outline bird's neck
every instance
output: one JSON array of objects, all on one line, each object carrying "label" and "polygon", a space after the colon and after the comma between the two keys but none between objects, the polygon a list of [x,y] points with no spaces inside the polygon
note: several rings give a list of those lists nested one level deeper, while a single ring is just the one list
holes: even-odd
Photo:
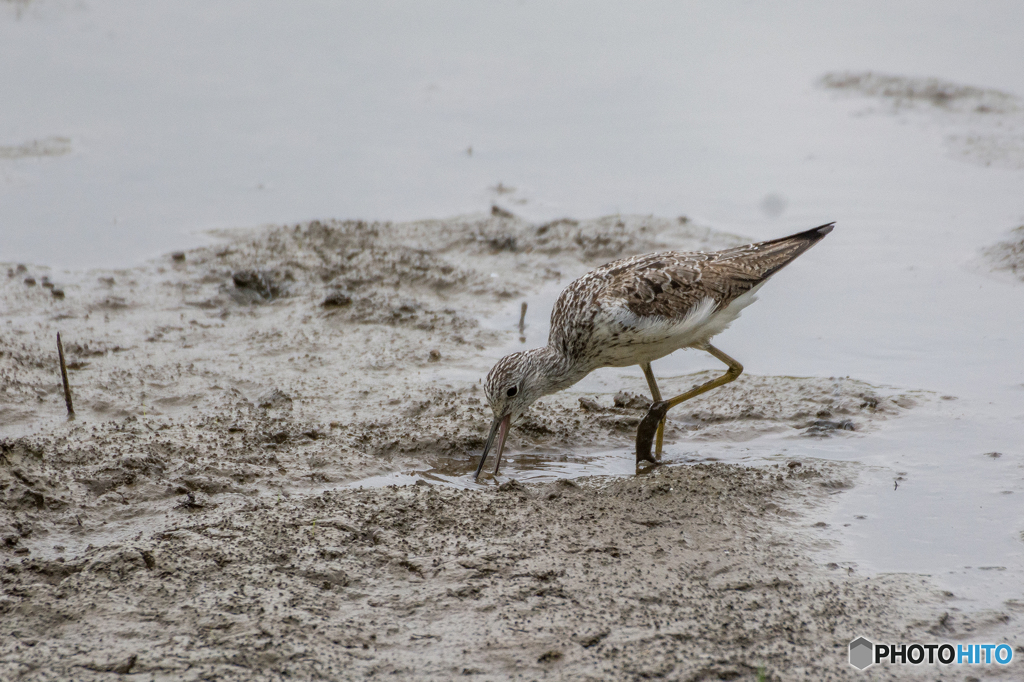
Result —
[{"label": "bird's neck", "polygon": [[573,385],[584,378],[590,370],[575,363],[554,347],[549,345],[532,350],[538,371],[542,378],[542,382],[545,387],[544,394],[550,394],[560,391]]}]

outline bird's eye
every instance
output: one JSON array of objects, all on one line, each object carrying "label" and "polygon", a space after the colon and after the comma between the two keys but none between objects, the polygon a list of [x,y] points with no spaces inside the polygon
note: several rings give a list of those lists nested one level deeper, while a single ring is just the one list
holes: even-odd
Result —
[{"label": "bird's eye", "polygon": [[513,386],[507,390],[506,395],[509,397],[514,397],[518,392],[518,388],[517,386]]}]

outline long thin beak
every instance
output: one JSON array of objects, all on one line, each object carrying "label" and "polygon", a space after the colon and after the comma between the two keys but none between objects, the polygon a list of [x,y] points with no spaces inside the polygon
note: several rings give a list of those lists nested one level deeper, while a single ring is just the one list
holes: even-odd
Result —
[{"label": "long thin beak", "polygon": [[480,461],[474,476],[474,480],[477,479],[483,467],[496,436],[498,436],[498,443],[496,453],[497,461],[494,474],[497,475],[500,466],[501,456],[510,425],[511,415],[506,415],[504,418],[496,417],[493,422],[487,441],[486,441]]}]

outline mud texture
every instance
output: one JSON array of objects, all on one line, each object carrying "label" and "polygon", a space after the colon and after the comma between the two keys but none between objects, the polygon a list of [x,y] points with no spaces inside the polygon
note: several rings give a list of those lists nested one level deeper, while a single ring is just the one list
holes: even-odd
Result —
[{"label": "mud texture", "polygon": [[355,679],[379,675],[408,679],[447,679],[464,675],[479,679],[652,679],[843,679],[856,677],[844,661],[847,643],[866,630],[886,638],[921,641],[968,631],[975,637],[984,634],[984,623],[961,621],[940,606],[945,599],[913,575],[865,577],[808,563],[799,548],[814,518],[802,512],[831,491],[848,484],[844,472],[811,466],[750,470],[721,464],[660,469],[650,476],[616,480],[581,480],[526,487],[513,482],[479,492],[432,486],[335,491],[293,499],[255,498],[233,509],[178,509],[159,532],[91,549],[72,559],[11,562],[5,570],[5,676],[27,679],[98,679],[112,672],[132,673],[134,679]]},{"label": "mud texture", "polygon": [[17,159],[29,157],[38,157],[59,156],[71,153],[71,139],[64,137],[51,137],[46,139],[34,140],[22,144],[10,145],[0,145],[0,159]]},{"label": "mud texture", "polygon": [[818,86],[836,93],[869,98],[882,106],[861,113],[878,113],[898,116],[942,130],[945,145],[951,158],[978,165],[1018,169],[1024,168],[1024,103],[1017,95],[994,89],[955,83],[935,78],[915,77],[869,72],[836,72],[824,74],[818,81]]},{"label": "mud texture", "polygon": [[1018,278],[1024,280],[1024,224],[1013,230],[1007,240],[996,244],[986,249],[984,253],[997,270],[1008,271]]},{"label": "mud texture", "polygon": [[976,87],[933,78],[910,77],[870,72],[837,72],[824,75],[820,81],[821,86],[832,89],[857,92],[863,95],[889,100],[895,108],[933,107],[962,112],[1005,114],[1020,111],[1020,101],[1014,95],[994,89]]},{"label": "mud texture", "polygon": [[[505,477],[469,484],[490,420],[480,386],[494,351],[516,334],[486,322],[551,282],[565,283],[603,261],[660,248],[716,249],[743,241],[685,221],[631,216],[533,225],[499,209],[491,215],[401,224],[330,221],[225,234],[222,243],[128,270],[74,274],[10,263],[0,282],[0,597],[0,679],[71,679],[352,679],[387,673],[398,679],[509,679],[845,679],[856,674],[845,662],[847,643],[863,633],[898,641],[1001,640],[1016,622],[1008,613],[962,613],[921,576],[868,576],[812,557],[827,545],[827,499],[856,484],[857,466],[794,461],[774,468],[751,469],[704,462],[627,478],[589,478],[525,485]],[[774,435],[797,438],[868,438],[928,395],[876,388],[849,378],[745,377],[670,414],[667,443],[700,443]],[[629,446],[649,401],[642,380],[633,378],[607,393],[564,392],[538,403],[511,431],[509,458],[575,456]],[[54,340],[61,331],[78,419],[66,422]],[[415,486],[384,488],[344,487],[374,475],[411,469],[423,473]],[[707,379],[702,373],[662,379],[663,392],[683,391]],[[875,667],[869,679],[905,677],[906,670]],[[958,670],[927,670],[924,676],[957,679]]]}]

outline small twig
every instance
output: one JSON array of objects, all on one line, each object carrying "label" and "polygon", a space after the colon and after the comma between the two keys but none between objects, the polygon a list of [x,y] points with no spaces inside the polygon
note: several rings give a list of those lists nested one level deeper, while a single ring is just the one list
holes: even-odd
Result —
[{"label": "small twig", "polygon": [[525,318],[527,311],[527,302],[524,301],[521,306],[521,314],[518,326],[520,334],[523,334],[525,327]]},{"label": "small twig", "polygon": [[68,415],[68,420],[73,420],[75,417],[75,412],[73,406],[63,347],[59,331],[57,334],[57,344],[61,374],[63,383],[64,394]]}]

